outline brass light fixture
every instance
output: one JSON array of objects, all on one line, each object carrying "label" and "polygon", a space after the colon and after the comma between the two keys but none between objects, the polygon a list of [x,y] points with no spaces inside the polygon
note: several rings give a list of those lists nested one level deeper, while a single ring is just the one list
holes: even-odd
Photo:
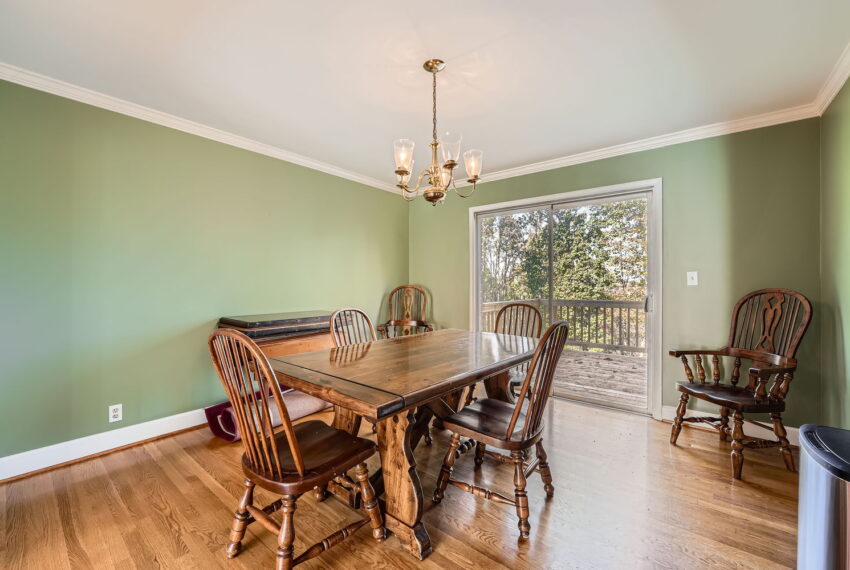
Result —
[{"label": "brass light fixture", "polygon": [[[408,185],[413,169],[413,151],[416,143],[409,139],[399,139],[394,142],[395,173],[398,178],[397,187],[402,190],[402,195],[405,200],[412,201],[418,196],[426,175],[428,185],[422,192],[423,198],[434,205],[443,202],[448,192],[453,189],[457,195],[463,198],[471,196],[474,192],[481,173],[483,154],[482,150],[470,149],[463,153],[464,162],[468,181],[472,186],[472,191],[463,195],[455,186],[454,170],[458,164],[462,138],[459,134],[447,133],[439,140],[437,134],[436,95],[437,80],[435,75],[444,69],[445,62],[438,59],[430,59],[423,64],[423,68],[432,75],[433,118],[432,122],[431,165],[419,174],[416,185],[412,190]],[[441,167],[438,159],[438,148],[442,151],[443,163]]]}]

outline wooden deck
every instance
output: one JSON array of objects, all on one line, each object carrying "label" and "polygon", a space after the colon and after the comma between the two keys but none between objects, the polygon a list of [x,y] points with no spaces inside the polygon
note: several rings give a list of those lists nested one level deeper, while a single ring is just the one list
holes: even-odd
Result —
[{"label": "wooden deck", "polygon": [[[547,411],[545,441],[554,478],[555,496],[547,501],[538,476],[529,478],[531,538],[519,543],[514,509],[449,488],[441,505],[429,501],[449,436],[446,431],[435,431],[433,447],[419,446],[414,455],[426,495],[424,521],[431,535],[434,553],[421,563],[402,550],[395,536],[378,545],[363,528],[354,537],[298,568],[443,568],[532,569],[681,568],[756,569],[789,568],[795,565],[797,499],[797,476],[786,471],[776,449],[747,450],[742,482],[730,479],[729,447],[714,434],[696,429],[685,429],[675,447],[668,444],[670,425],[639,416],[554,399]],[[225,558],[227,533],[241,488],[240,445],[216,440],[205,427],[116,452],[0,486],[0,568],[16,569],[115,568],[273,568],[276,537],[258,525],[250,525],[242,553],[232,561]],[[311,497],[301,498],[296,515],[296,552],[360,517],[336,499],[318,503]],[[512,470],[488,459],[481,470],[474,471],[471,452],[456,461],[456,477],[506,493],[512,491]],[[258,500],[271,502],[269,493],[258,491]],[[367,424],[360,434],[374,438]]]},{"label": "wooden deck", "polygon": [[647,395],[646,354],[627,355],[586,351],[566,350],[556,371],[554,382],[555,395],[641,409],[647,408]]}]

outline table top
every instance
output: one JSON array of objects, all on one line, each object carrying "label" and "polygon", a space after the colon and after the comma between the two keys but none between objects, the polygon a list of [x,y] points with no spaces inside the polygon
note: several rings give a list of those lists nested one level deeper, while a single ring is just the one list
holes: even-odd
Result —
[{"label": "table top", "polygon": [[270,359],[271,365],[284,384],[374,419],[381,419],[409,407],[419,405],[459,388],[499,373],[530,359],[539,339],[492,333],[445,329],[432,332],[377,341],[363,344],[279,357]]}]

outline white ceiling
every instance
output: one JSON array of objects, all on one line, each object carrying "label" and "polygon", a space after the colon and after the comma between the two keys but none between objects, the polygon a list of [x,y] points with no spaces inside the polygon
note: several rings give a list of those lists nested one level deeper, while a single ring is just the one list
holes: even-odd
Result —
[{"label": "white ceiling", "polygon": [[850,40],[850,0],[609,0],[602,2],[555,0],[528,2],[481,0],[419,2],[328,0],[317,2],[202,0],[119,2],[112,0],[0,0],[0,61],[263,143],[393,184],[392,140],[408,136],[417,142],[416,166],[426,165],[430,128],[430,76],[421,69],[422,60],[438,56],[449,63],[439,78],[439,129],[462,131],[465,148],[483,148],[485,173],[497,171],[718,122],[729,121],[812,103]]}]

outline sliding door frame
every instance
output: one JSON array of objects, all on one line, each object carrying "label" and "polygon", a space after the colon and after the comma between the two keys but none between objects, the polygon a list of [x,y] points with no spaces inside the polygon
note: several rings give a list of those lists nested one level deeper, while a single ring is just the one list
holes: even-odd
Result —
[{"label": "sliding door frame", "polygon": [[519,209],[529,209],[554,204],[565,205],[603,198],[627,197],[631,195],[644,194],[648,196],[648,207],[647,250],[648,254],[647,289],[648,300],[647,331],[649,349],[647,356],[647,376],[648,412],[656,419],[661,419],[662,407],[662,380],[661,376],[663,352],[662,333],[662,178],[657,178],[607,186],[484,205],[469,208],[469,238],[470,256],[469,277],[470,281],[469,318],[470,329],[478,331],[480,327],[479,309],[480,305],[480,253],[478,229],[478,216]]}]

